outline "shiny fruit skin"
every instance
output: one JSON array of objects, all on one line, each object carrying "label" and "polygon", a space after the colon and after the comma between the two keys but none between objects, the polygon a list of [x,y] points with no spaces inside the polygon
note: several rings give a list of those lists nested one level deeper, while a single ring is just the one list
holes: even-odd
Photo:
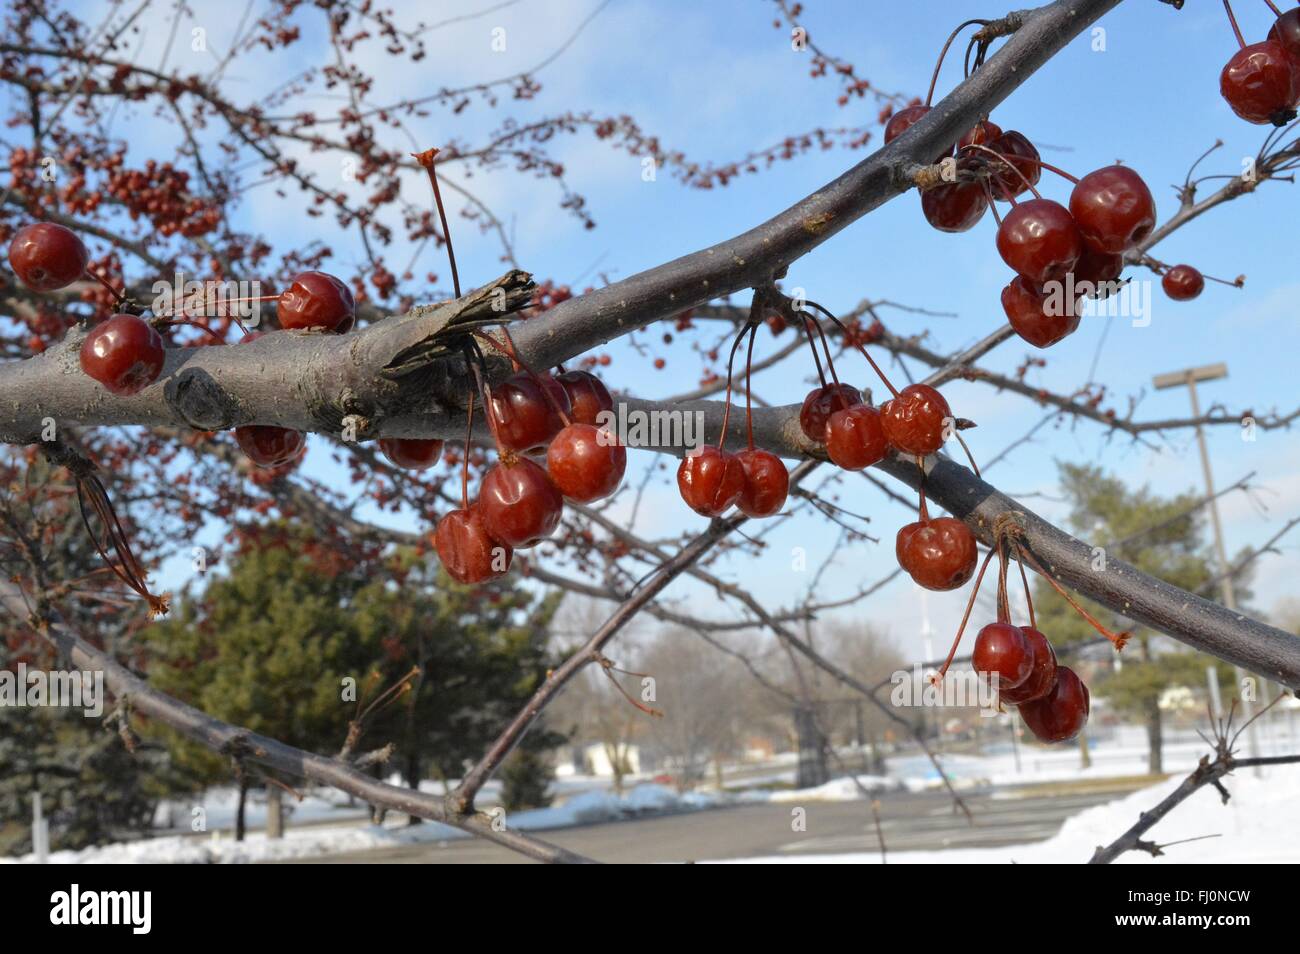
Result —
[{"label": "shiny fruit skin", "polygon": [[8,257],[12,269],[25,286],[34,291],[50,291],[64,288],[81,278],[85,271],[89,256],[86,246],[74,232],[56,223],[40,222],[26,225],[15,234],[9,246]]},{"label": "shiny fruit skin", "polygon": [[913,105],[904,108],[894,113],[887,122],[884,132],[884,143],[889,144],[922,118],[930,111],[931,107],[923,105]]},{"label": "shiny fruit skin", "polygon": [[1122,253],[1134,247],[1149,236],[1155,227],[1156,217],[1155,203],[1149,188],[1135,171],[1125,166],[1113,165],[1088,173],[1073,187],[1068,208],[1085,243],[1095,250],[1111,253]]},{"label": "shiny fruit skin", "polygon": [[307,271],[294,276],[289,286],[278,298],[277,317],[281,328],[290,330],[312,328],[342,333],[349,331],[355,320],[355,303],[352,293],[340,279],[321,271]]},{"label": "shiny fruit skin", "polygon": [[1001,701],[1008,704],[1019,705],[1039,699],[1048,694],[1055,684],[1057,669],[1057,661],[1054,651],[1045,635],[1036,629],[1027,626],[1020,629],[1030,644],[1033,659],[1033,667],[1030,675],[1021,686],[1004,690],[1000,693]]},{"label": "shiny fruit skin", "polygon": [[886,437],[890,445],[903,453],[915,456],[925,456],[935,452],[943,445],[945,436],[945,423],[952,418],[950,407],[941,393],[932,387],[922,384],[912,384],[901,390],[898,396],[886,402],[881,408],[881,419]]},{"label": "shiny fruit skin", "polygon": [[989,159],[995,170],[989,179],[995,199],[1006,201],[1023,193],[1040,181],[1042,172],[1039,152],[1023,134],[1014,130],[1007,130],[1000,136],[985,143],[986,147],[1002,156],[1001,164],[985,153],[978,153]]},{"label": "shiny fruit skin", "polygon": [[1251,123],[1284,125],[1288,122],[1300,91],[1300,71],[1282,44],[1272,39],[1240,48],[1223,68],[1220,79],[1220,92],[1236,115]]},{"label": "shiny fruit skin", "polygon": [[1267,39],[1279,43],[1288,54],[1294,62],[1300,62],[1300,8],[1293,7],[1284,12],[1274,23],[1268,33]]},{"label": "shiny fruit skin", "polygon": [[466,510],[454,510],[444,515],[438,522],[434,535],[435,548],[446,572],[456,581],[463,584],[476,584],[504,575],[512,564],[513,551],[510,547],[492,539],[488,532],[480,511],[476,505]]},{"label": "shiny fruit skin", "polygon": [[1090,695],[1086,686],[1069,667],[1057,666],[1056,679],[1050,691],[1044,697],[1019,705],[1019,712],[1023,720],[1037,738],[1046,743],[1065,742],[1076,737],[1086,724],[1090,713]]},{"label": "shiny fruit skin", "polygon": [[393,465],[400,468],[415,471],[425,470],[435,465],[442,454],[444,442],[438,439],[382,438],[379,442],[380,450]]},{"label": "shiny fruit skin", "polygon": [[818,443],[823,443],[826,439],[826,427],[829,417],[836,411],[862,403],[863,399],[859,390],[845,383],[814,388],[805,398],[800,411],[800,423],[801,429],[807,438]]},{"label": "shiny fruit skin", "polygon": [[972,654],[972,665],[978,674],[998,677],[997,688],[1001,691],[1022,685],[1029,677],[1033,669],[1033,654],[1029,642],[1019,627],[1003,622],[994,622],[983,627],[977,636]]},{"label": "shiny fruit skin", "polygon": [[836,466],[853,471],[860,470],[880,462],[887,455],[889,446],[880,411],[866,404],[858,404],[849,408],[834,412],[828,421],[826,431],[826,448],[829,457]]},{"label": "shiny fruit skin", "polygon": [[1021,276],[1017,276],[1004,289],[1001,296],[1002,305],[1013,330],[1024,340],[1038,348],[1047,348],[1073,333],[1080,325],[1081,301],[1070,307],[1059,307],[1060,314],[1050,314],[1053,300],[1059,300],[1061,305],[1066,305],[1064,293],[1059,294],[1052,300],[1034,285]]},{"label": "shiny fruit skin", "polygon": [[149,323],[134,315],[114,314],[91,330],[81,345],[79,358],[82,371],[100,383],[113,394],[125,396],[137,393],[155,381],[161,372],[166,357],[162,338]]},{"label": "shiny fruit skin", "polygon": [[701,516],[718,517],[738,501],[744,490],[745,478],[744,468],[736,456],[725,452],[712,445],[705,445],[697,451],[685,457],[679,466],[677,480],[680,494],[689,507]]},{"label": "shiny fruit skin", "polygon": [[1061,280],[1072,271],[1083,252],[1082,237],[1069,211],[1059,203],[1045,199],[1031,199],[1020,203],[1008,212],[997,232],[996,243],[1001,257],[1018,274],[1040,285]]},{"label": "shiny fruit skin", "polygon": [[928,223],[938,230],[951,233],[964,232],[975,226],[982,218],[988,206],[988,202],[983,184],[976,182],[942,183],[921,193],[921,202],[923,213]]},{"label": "shiny fruit skin", "polygon": [[599,427],[604,422],[597,419],[601,412],[614,410],[614,401],[601,379],[583,370],[572,370],[556,375],[555,379],[563,389],[570,402],[570,418],[573,423],[581,423]]},{"label": "shiny fruit skin", "polygon": [[788,495],[789,475],[783,462],[776,455],[764,450],[755,448],[742,451],[735,455],[740,462],[744,473],[744,485],[737,504],[742,513],[753,518],[764,518],[779,512],[785,504]]},{"label": "shiny fruit skin", "polygon": [[500,385],[492,389],[490,414],[497,439],[503,449],[525,453],[541,451],[565,425],[559,410],[567,414],[571,411],[568,395],[563,386],[548,374],[539,375],[540,381],[524,371],[512,376]]},{"label": "shiny fruit skin", "polygon": [[301,452],[305,444],[304,434],[296,430],[270,425],[245,425],[234,428],[234,434],[237,442],[247,457],[258,467],[277,467],[293,461]]},{"label": "shiny fruit skin", "polygon": [[1202,293],[1206,282],[1201,272],[1190,265],[1178,265],[1169,269],[1162,277],[1161,284],[1168,297],[1176,301],[1186,301],[1194,299]]},{"label": "shiny fruit skin", "polygon": [[626,449],[618,444],[608,433],[586,423],[574,423],[560,431],[549,445],[547,455],[547,470],[556,489],[565,497],[581,503],[588,503],[609,496],[617,490],[625,473],[627,461]]},{"label": "shiny fruit skin", "polygon": [[563,498],[540,466],[528,459],[518,458],[511,462],[502,461],[492,467],[483,479],[477,504],[489,535],[498,542],[517,550],[535,546],[551,535],[558,526],[563,510]]},{"label": "shiny fruit skin", "polygon": [[974,535],[964,523],[951,517],[940,517],[907,525],[899,530],[896,540],[896,554],[899,564],[917,584],[928,590],[943,592],[959,588],[973,576],[977,562],[978,554]]}]

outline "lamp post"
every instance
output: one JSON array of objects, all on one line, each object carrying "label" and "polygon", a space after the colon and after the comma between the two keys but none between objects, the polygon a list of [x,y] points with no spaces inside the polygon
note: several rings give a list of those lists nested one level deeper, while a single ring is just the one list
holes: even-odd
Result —
[{"label": "lamp post", "polygon": [[[1200,421],[1201,413],[1196,384],[1226,378],[1229,370],[1223,362],[1158,375],[1153,378],[1153,386],[1158,390],[1185,386],[1188,390],[1207,494],[1216,555],[1221,571],[1220,587],[1223,604],[1230,610],[1237,610],[1234,582],[1223,539],[1222,526],[1216,498],[1207,442]],[[1247,732],[1251,757],[1259,757],[1259,746],[1255,723],[1251,721]],[[1252,720],[1254,706],[1250,699],[1242,697],[1243,719]],[[1242,667],[1236,667],[1236,673],[1239,688],[1246,676]],[[1259,776],[1260,770],[1257,765],[1254,773]]]}]

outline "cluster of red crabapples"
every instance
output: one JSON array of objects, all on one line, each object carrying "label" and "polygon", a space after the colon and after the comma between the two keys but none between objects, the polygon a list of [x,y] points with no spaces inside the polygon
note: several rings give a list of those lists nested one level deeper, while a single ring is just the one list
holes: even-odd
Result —
[{"label": "cluster of red crabapples", "polygon": [[[996,554],[999,558],[996,620],[979,629],[971,656],[972,668],[995,689],[999,705],[1014,705],[1026,726],[1041,742],[1056,743],[1074,739],[1087,723],[1090,711],[1090,697],[1086,685],[1072,669],[1059,663],[1048,639],[1037,627],[1025,567],[1027,561],[1086,620],[1120,650],[1129,638],[1127,633],[1114,633],[1100,623],[1038,565],[1037,561],[1018,543],[1020,528],[1009,519],[994,526],[995,545],[984,559],[948,657],[934,679],[941,681],[955,656],[990,560]],[[1012,624],[1007,585],[1008,569],[1013,557],[1019,565],[1029,622],[1023,626]]]},{"label": "cluster of red crabapples", "polygon": [[[559,525],[565,499],[585,504],[607,497],[618,489],[626,468],[626,450],[608,430],[598,426],[599,415],[613,410],[613,400],[600,379],[580,369],[553,375],[522,368],[496,388],[489,386],[481,372],[482,356],[473,342],[465,355],[480,390],[499,459],[482,478],[477,499],[471,503],[468,492],[469,451],[475,399],[470,395],[462,486],[462,506],[441,516],[434,532],[434,545],[446,572],[460,583],[473,584],[501,576],[509,570],[515,550],[533,547],[550,536]],[[545,468],[530,458],[544,456]]]},{"label": "cluster of red crabapples", "polygon": [[[1003,129],[985,117],[960,138],[955,151],[935,157],[935,164],[945,164],[946,180],[921,191],[921,209],[928,223],[940,231],[957,233],[973,228],[989,209],[997,222],[996,244],[1000,255],[1016,274],[1000,296],[1009,325],[1022,339],[1039,348],[1049,347],[1076,331],[1086,299],[1105,297],[1118,289],[1126,254],[1134,252],[1155,229],[1156,207],[1148,186],[1134,170],[1121,165],[1106,166],[1079,179],[1042,160],[1036,146],[1021,132]],[[1280,15],[1266,42],[1243,48],[1223,72],[1222,89],[1235,111],[1254,122],[1280,121],[1293,116],[1300,90],[1300,10]],[[1169,266],[1144,257],[1144,261],[1162,277],[1162,288],[1173,301],[1190,301],[1203,291],[1206,276],[1189,264]],[[887,145],[930,112],[929,99],[935,93],[933,80],[927,102],[910,105],[890,116],[883,136]],[[1072,182],[1068,206],[1042,197],[1038,188],[1044,168]],[[953,33],[940,56],[940,64],[958,31],[979,21],[968,21]],[[1011,203],[1005,217],[998,214],[996,202]],[[1033,198],[1018,200],[1027,191]]]}]

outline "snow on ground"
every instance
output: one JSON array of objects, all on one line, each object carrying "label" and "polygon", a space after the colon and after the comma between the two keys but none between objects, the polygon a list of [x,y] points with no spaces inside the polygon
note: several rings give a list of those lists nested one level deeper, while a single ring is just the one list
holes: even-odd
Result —
[{"label": "snow on ground", "polygon": [[[49,862],[65,864],[126,863],[243,863],[361,851],[409,844],[439,842],[470,836],[452,827],[430,822],[410,827],[402,822],[391,826],[359,825],[290,828],[282,839],[270,840],[261,832],[249,834],[242,843],[218,831],[206,836],[174,835],[84,849],[51,853]],[[560,806],[510,814],[507,819],[510,829],[534,831],[677,811],[697,811],[749,799],[694,793],[683,797],[665,786],[646,783],[635,786],[621,797],[607,791],[585,791],[570,798]],[[12,859],[0,859],[0,862],[34,863],[34,854]]]},{"label": "snow on ground", "polygon": [[[242,844],[230,837],[237,795],[234,789],[211,789],[193,802],[177,801],[159,815],[160,837],[51,855],[55,863],[232,863],[322,855],[468,837],[456,829],[432,823],[408,827],[400,816],[389,826],[366,825],[367,807],[331,790],[310,790],[302,802],[286,797],[284,806],[292,810],[284,839],[270,840],[257,830],[266,820],[263,794],[251,793],[246,812],[250,833]],[[797,758],[788,752],[763,763],[734,766],[725,792],[703,789],[683,795],[642,775],[627,779],[632,788],[619,797],[607,777],[568,775],[553,783],[557,806],[509,815],[510,828],[533,831],[628,819],[649,814],[702,810],[756,801],[850,801],[865,797],[851,779],[841,777],[815,788],[761,790],[760,786],[793,785]],[[1018,753],[1007,743],[985,744],[982,754],[939,754],[939,759],[958,789],[993,789],[994,798],[1015,798],[1017,787],[1036,784],[1082,782],[1147,774],[1147,750],[1143,729],[1134,727],[1098,735],[1091,747],[1092,766],[1082,770],[1077,746],[1020,746]],[[1300,860],[1300,813],[1292,815],[1248,774],[1229,785],[1235,797],[1227,810],[1219,811],[1214,790],[1198,792],[1190,801],[1209,814],[1203,820],[1185,803],[1155,834],[1160,842],[1221,831],[1225,837],[1170,849],[1175,860],[1221,859]],[[1016,848],[890,855],[889,861],[944,862],[1077,861],[1133,823],[1139,810],[1152,806],[1206,755],[1205,743],[1182,735],[1165,743],[1165,768],[1173,780],[1071,818],[1055,840]],[[921,753],[888,756],[887,775],[859,775],[859,781],[871,792],[936,789],[943,784],[928,757]],[[1275,724],[1261,738],[1261,754],[1285,754],[1300,749],[1300,736],[1290,724]],[[1274,769],[1280,790],[1300,798],[1300,770]],[[852,862],[876,860],[871,854],[770,859],[784,862],[816,860]],[[207,836],[188,833],[195,805],[205,808]],[[500,790],[495,780],[485,787],[480,803],[489,810]],[[424,781],[419,789],[438,796],[446,792],[442,782]],[[1192,835],[1169,833],[1190,823]],[[840,755],[854,757],[857,750],[844,748]]]},{"label": "snow on ground", "polygon": [[[1115,863],[1138,864],[1279,864],[1300,862],[1300,813],[1295,810],[1300,794],[1300,766],[1276,766],[1264,770],[1263,778],[1256,778],[1248,768],[1223,780],[1232,797],[1225,806],[1213,786],[1201,787],[1142,837],[1146,840],[1169,846],[1161,858],[1138,852],[1123,854]],[[1179,785],[1182,777],[1175,777],[1106,804],[1090,808],[1067,820],[1055,838],[1033,844],[994,848],[888,853],[888,864],[934,864],[1079,863],[1088,860],[1098,846],[1110,843]],[[847,854],[760,857],[715,863],[832,864],[879,864],[879,853],[851,853]],[[1202,839],[1175,845],[1168,844],[1186,839]]]}]

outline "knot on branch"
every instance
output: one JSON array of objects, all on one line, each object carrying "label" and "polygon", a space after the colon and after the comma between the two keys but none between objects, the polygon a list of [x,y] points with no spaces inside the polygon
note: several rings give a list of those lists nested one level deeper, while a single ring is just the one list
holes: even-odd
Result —
[{"label": "knot on branch", "polygon": [[236,403],[225,390],[207,371],[200,368],[186,368],[168,378],[164,387],[164,398],[173,411],[192,428],[204,431],[225,430],[239,421],[239,409]]}]

